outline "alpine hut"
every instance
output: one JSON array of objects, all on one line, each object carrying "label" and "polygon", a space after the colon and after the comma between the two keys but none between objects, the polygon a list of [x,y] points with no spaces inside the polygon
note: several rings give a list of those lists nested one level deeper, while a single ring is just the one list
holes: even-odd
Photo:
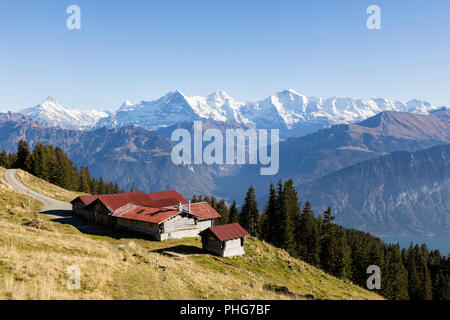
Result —
[{"label": "alpine hut", "polygon": [[245,254],[244,245],[246,237],[250,235],[240,224],[236,223],[210,227],[200,232],[202,239],[202,243],[203,249],[221,256],[228,257],[236,256]]}]

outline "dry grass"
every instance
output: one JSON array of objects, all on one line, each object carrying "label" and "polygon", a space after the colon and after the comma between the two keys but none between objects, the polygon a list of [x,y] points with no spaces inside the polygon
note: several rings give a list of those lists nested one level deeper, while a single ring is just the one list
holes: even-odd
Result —
[{"label": "dry grass", "polygon": [[84,194],[77,192],[69,191],[47,182],[32,175],[25,171],[18,169],[16,175],[17,180],[32,190],[52,198],[58,200],[69,202],[74,199],[78,196]]},{"label": "dry grass", "polygon": [[[48,217],[40,216],[53,227],[48,230],[26,226],[27,222],[32,221],[40,203],[14,191],[0,177],[0,299],[286,299],[301,298],[301,295],[310,294],[322,299],[381,299],[376,294],[331,277],[299,260],[291,258],[286,252],[254,239],[249,239],[246,245],[247,255],[233,258],[220,258],[201,253],[178,259],[162,255],[152,251],[162,248],[168,248],[183,245],[189,248],[201,247],[201,242],[196,238],[173,240],[162,242],[149,241],[137,238],[122,238],[87,235],[70,226],[51,221]],[[67,267],[77,265],[81,272],[81,290],[69,290],[67,286]],[[280,294],[264,289],[267,284],[287,287],[290,291],[300,295],[290,296]],[[3,177],[4,169],[0,169],[0,176]]]}]

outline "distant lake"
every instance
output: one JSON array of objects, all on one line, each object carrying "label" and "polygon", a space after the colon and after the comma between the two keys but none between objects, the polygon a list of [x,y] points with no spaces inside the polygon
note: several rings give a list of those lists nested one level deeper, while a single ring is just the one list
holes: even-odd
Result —
[{"label": "distant lake", "polygon": [[434,250],[438,249],[442,255],[446,255],[450,253],[450,238],[436,237],[431,237],[409,236],[386,236],[384,237],[379,237],[385,242],[390,244],[394,244],[398,243],[402,248],[409,248],[411,241],[414,245],[416,244],[421,245],[425,243],[429,250]]}]

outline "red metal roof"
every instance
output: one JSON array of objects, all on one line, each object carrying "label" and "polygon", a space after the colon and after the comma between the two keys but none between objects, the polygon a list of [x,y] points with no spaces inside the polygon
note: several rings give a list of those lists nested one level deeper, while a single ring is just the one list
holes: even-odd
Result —
[{"label": "red metal roof", "polygon": [[174,210],[170,208],[157,208],[130,203],[128,203],[113,212],[112,216],[117,217],[129,219],[149,222],[158,224],[163,222],[167,220],[180,213],[180,211]]},{"label": "red metal roof", "polygon": [[[157,208],[131,203],[129,203],[119,208],[112,213],[112,216],[117,217],[148,222],[159,224],[181,213],[182,212],[177,210],[172,207],[166,208]],[[185,213],[194,216],[196,215],[191,214],[185,212]]]},{"label": "red metal roof", "polygon": [[97,196],[93,195],[81,195],[83,196],[79,196],[70,202],[72,204],[78,199],[83,202],[83,203],[86,207],[88,205],[97,199]]},{"label": "red metal roof", "polygon": [[156,199],[151,199],[153,206],[161,208],[164,207],[177,207],[180,202],[176,199],[172,198],[168,198],[164,199],[160,199],[154,200]]},{"label": "red metal roof", "polygon": [[[79,196],[80,200],[84,202],[86,206],[91,206],[95,201],[99,201],[105,205],[110,211],[114,211],[120,208],[122,209],[118,214],[122,215],[135,209],[131,206],[137,206],[141,205],[143,208],[135,211],[144,210],[150,214],[157,212],[167,212],[167,216],[171,212],[179,212],[178,205],[181,202],[186,210],[188,207],[188,201],[182,197],[179,193],[174,190],[168,190],[170,191],[165,191],[147,194],[140,191],[116,194],[93,196]],[[207,220],[221,217],[219,213],[206,202],[202,202],[198,203],[192,203],[190,207],[191,214],[197,216],[201,220]],[[147,219],[146,217],[144,221],[148,221],[158,223],[158,219]],[[131,215],[130,217],[136,218],[135,216]],[[130,206],[125,206],[130,203]]]},{"label": "red metal roof", "polygon": [[151,206],[155,206],[152,201],[145,193],[141,191],[133,192],[105,195],[98,195],[98,201],[102,202],[106,206],[112,211],[113,211],[123,206],[128,203],[134,203]]},{"label": "red metal roof", "polygon": [[211,232],[218,240],[223,241],[235,239],[251,235],[239,224],[237,223],[233,223],[231,224],[217,226],[213,226],[201,232],[200,234],[204,234],[206,232]]},{"label": "red metal roof", "polygon": [[192,203],[190,207],[190,211],[195,215],[199,216],[204,220],[216,218],[220,218],[221,216],[209,203],[205,202],[201,202],[197,203]]},{"label": "red metal roof", "polygon": [[177,191],[173,190],[167,190],[169,191],[164,191],[151,193],[147,193],[147,195],[153,202],[156,207],[165,207],[178,205],[180,203],[185,204],[189,202],[181,196]]}]

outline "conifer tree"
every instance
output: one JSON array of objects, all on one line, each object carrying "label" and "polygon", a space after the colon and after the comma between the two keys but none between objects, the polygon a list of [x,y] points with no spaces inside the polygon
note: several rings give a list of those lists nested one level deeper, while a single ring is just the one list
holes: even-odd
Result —
[{"label": "conifer tree", "polygon": [[282,248],[286,250],[292,255],[296,255],[296,244],[295,235],[296,225],[299,221],[300,217],[300,211],[298,197],[297,193],[293,185],[293,180],[287,180],[284,185],[283,192],[283,200],[281,203],[285,206],[280,212],[286,216],[281,220],[285,222],[284,223],[282,232],[284,236]]},{"label": "conifer tree", "polygon": [[221,225],[226,224],[228,223],[229,219],[229,212],[228,207],[223,199],[218,202],[218,204],[216,201],[216,211],[222,216],[218,219],[217,220],[217,224]]},{"label": "conifer tree", "polygon": [[234,199],[233,202],[230,208],[229,213],[229,218],[228,223],[234,223],[239,222],[239,213],[237,207],[236,202]]},{"label": "conifer tree", "polygon": [[8,169],[10,168],[9,158],[7,153],[4,149],[0,154],[0,167],[2,167]]},{"label": "conifer tree", "polygon": [[440,270],[437,275],[436,278],[433,288],[433,300],[445,300],[447,285],[445,277],[442,271]]},{"label": "conifer tree", "polygon": [[331,272],[336,276],[340,278],[351,279],[351,257],[350,248],[349,248],[345,231],[343,228],[339,228],[337,235],[337,241],[335,263],[333,264],[335,269]]},{"label": "conifer tree", "polygon": [[419,261],[421,280],[421,295],[420,299],[423,300],[431,300],[432,298],[432,285],[430,272],[428,267],[428,263],[429,253],[427,248],[425,244],[423,244],[420,249],[419,254]]},{"label": "conifer tree", "polygon": [[17,160],[15,166],[16,168],[21,169],[28,171],[28,162],[30,154],[28,143],[24,140],[20,140],[18,144],[17,155]]},{"label": "conifer tree", "polygon": [[287,219],[287,209],[286,200],[284,196],[284,191],[283,184],[280,179],[277,185],[276,200],[276,208],[274,218],[275,222],[273,226],[273,233],[272,238],[273,236],[272,244],[277,247],[284,248],[286,240],[285,232],[287,223],[288,223]]},{"label": "conifer tree", "polygon": [[265,212],[265,216],[262,222],[261,229],[263,233],[261,236],[262,239],[269,243],[273,244],[275,240],[275,227],[277,223],[277,219],[278,203],[277,196],[274,185],[272,184],[270,185],[269,198]]},{"label": "conifer tree", "polygon": [[80,169],[80,184],[79,191],[86,193],[93,193],[93,191],[91,189],[91,177],[89,171],[90,170],[86,167],[82,166]]},{"label": "conifer tree", "polygon": [[297,255],[303,260],[311,264],[318,266],[320,262],[320,236],[318,227],[318,223],[315,219],[311,204],[308,200],[304,205],[302,214],[298,220],[296,225],[296,229],[295,236],[297,244]]},{"label": "conifer tree", "polygon": [[103,195],[101,194],[105,194],[107,193],[106,186],[106,185],[102,177],[101,176],[98,182],[98,194]]},{"label": "conifer tree", "polygon": [[397,245],[389,245],[387,251],[385,260],[386,262],[384,268],[382,272],[381,283],[381,291],[383,295],[389,299],[394,300],[409,300],[408,291],[408,278],[407,271],[403,265],[401,256],[400,251],[400,247]]},{"label": "conifer tree", "polygon": [[375,265],[381,268],[382,270],[384,262],[383,261],[383,257],[381,253],[381,249],[378,247],[376,243],[372,243],[374,244],[370,247],[369,256],[369,262],[368,260],[369,265]]},{"label": "conifer tree", "polygon": [[107,184],[107,194],[114,194],[114,189],[115,191],[114,185],[110,180]]},{"label": "conifer tree", "polygon": [[217,212],[218,204],[217,200],[215,196],[212,196],[210,202],[211,202],[210,204]]},{"label": "conifer tree", "polygon": [[13,168],[14,167],[16,162],[17,162],[17,153],[10,153],[9,152],[8,157],[9,168]]},{"label": "conifer tree", "polygon": [[[352,258],[351,257],[352,263],[351,267],[352,271],[352,278],[351,276],[352,281],[360,286],[364,287],[366,285],[367,275],[366,271],[368,266],[373,265],[370,261],[370,258],[368,254],[368,246],[366,246],[362,239],[356,237],[352,238],[352,233],[350,233],[351,252]],[[381,269],[381,265],[377,264]]]},{"label": "conifer tree", "polygon": [[259,214],[257,206],[256,198],[253,186],[251,186],[248,191],[241,211],[240,218],[240,223],[244,229],[245,229],[253,236],[257,236],[258,232],[258,226]]},{"label": "conifer tree", "polygon": [[323,213],[323,219],[321,231],[320,259],[321,267],[325,270],[330,272],[335,269],[336,257],[336,245],[335,226],[331,223],[335,218],[332,214],[331,207],[327,207],[329,208]]}]

